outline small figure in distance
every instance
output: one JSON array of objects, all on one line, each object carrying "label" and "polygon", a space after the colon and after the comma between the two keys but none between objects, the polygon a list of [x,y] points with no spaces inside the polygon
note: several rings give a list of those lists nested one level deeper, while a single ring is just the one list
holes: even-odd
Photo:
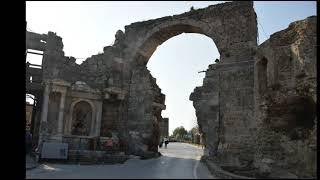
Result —
[{"label": "small figure in distance", "polygon": [[169,143],[169,140],[166,136],[164,139],[165,144],[165,148],[167,148],[167,144]]}]

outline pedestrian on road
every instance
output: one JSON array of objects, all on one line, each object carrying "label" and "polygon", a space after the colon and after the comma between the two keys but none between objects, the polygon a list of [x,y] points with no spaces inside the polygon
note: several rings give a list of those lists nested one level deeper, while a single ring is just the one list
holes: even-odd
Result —
[{"label": "pedestrian on road", "polygon": [[165,148],[167,148],[167,143],[168,145],[169,141],[167,137],[165,137],[164,140],[165,144]]}]

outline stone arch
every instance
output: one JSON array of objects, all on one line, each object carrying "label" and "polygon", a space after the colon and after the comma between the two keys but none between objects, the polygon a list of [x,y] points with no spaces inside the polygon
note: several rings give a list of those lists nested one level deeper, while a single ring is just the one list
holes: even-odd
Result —
[{"label": "stone arch", "polygon": [[257,26],[256,15],[253,8],[253,2],[230,2],[227,3],[210,6],[206,8],[188,12],[179,15],[169,16],[147,21],[134,23],[125,27],[125,37],[123,42],[125,42],[127,48],[125,51],[129,62],[136,63],[139,65],[145,65],[157,47],[165,41],[174,36],[184,33],[198,33],[210,37],[216,45],[219,52],[221,61],[235,62],[251,60],[254,53],[257,47]]},{"label": "stone arch", "polygon": [[[253,2],[233,2],[210,6],[206,8],[188,12],[179,15],[169,16],[157,19],[141,22],[134,23],[125,27],[125,37],[122,42],[124,49],[123,57],[128,63],[131,69],[126,75],[129,81],[128,116],[130,119],[127,124],[129,137],[135,141],[146,145],[148,141],[152,138],[152,106],[157,96],[161,95],[161,89],[154,88],[150,88],[157,83],[146,66],[150,58],[157,48],[160,45],[167,40],[182,33],[196,33],[204,35],[212,39],[218,50],[220,55],[219,71],[227,70],[230,67],[236,71],[243,72],[244,75],[253,73],[253,65],[254,57],[257,47],[257,26],[256,15],[253,8]],[[133,143],[128,146],[137,153],[146,151],[145,146],[138,145],[138,143]],[[253,75],[248,81],[236,85],[243,88],[247,83],[253,86]],[[206,74],[206,78],[210,80],[206,85],[206,87],[214,82],[221,81],[217,78],[209,78]],[[237,73],[229,72],[225,75],[239,80]],[[207,73],[218,74],[213,70],[213,66],[209,66]],[[136,121],[143,121],[140,128],[137,129]],[[240,114],[250,121],[251,117],[245,114]],[[217,88],[211,91],[219,93],[220,89]]]},{"label": "stone arch", "polygon": [[91,110],[91,118],[89,132],[87,135],[92,135],[94,130],[95,125],[96,109],[93,102],[89,100],[85,99],[79,99],[73,102],[72,102],[70,110],[70,115],[65,127],[66,129],[66,133],[71,135],[72,133],[72,128],[74,116],[74,112],[75,106],[79,103],[84,102],[88,104],[90,106]]},{"label": "stone arch", "polygon": [[216,45],[220,55],[222,53],[220,52],[221,46],[218,39],[221,39],[217,36],[209,32],[209,26],[206,24],[200,22],[192,21],[186,22],[178,21],[176,22],[172,22],[164,23],[156,27],[149,31],[148,32],[143,41],[139,43],[137,51],[138,52],[134,55],[133,60],[139,65],[146,65],[153,53],[156,51],[157,47],[161,45],[162,43],[175,36],[177,36],[183,33],[196,33],[204,35],[212,39]]},{"label": "stone arch", "polygon": [[[173,37],[177,36],[183,33],[195,33],[203,35],[210,38],[216,46],[221,57],[221,53],[222,45],[220,45],[220,41],[222,38],[216,33],[212,30],[213,27],[202,21],[190,19],[181,19],[183,20],[178,19],[173,21],[172,20],[164,21],[156,25],[151,29],[148,30],[141,40],[138,41],[136,47],[137,47],[136,52],[133,56],[132,62],[134,66],[139,67],[144,67],[142,71],[140,68],[134,69],[141,73],[138,75],[134,73],[134,78],[141,75],[138,79],[142,77],[141,74],[149,74],[144,71],[147,64],[149,60],[153,54],[161,44]],[[151,82],[149,82],[143,82],[147,84]],[[220,20],[218,20],[218,26]],[[143,81],[137,80],[141,82]]]}]

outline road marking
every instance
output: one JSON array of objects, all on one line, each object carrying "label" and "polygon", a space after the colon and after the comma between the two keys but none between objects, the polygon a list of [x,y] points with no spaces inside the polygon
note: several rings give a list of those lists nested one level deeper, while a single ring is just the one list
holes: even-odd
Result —
[{"label": "road marking", "polygon": [[197,174],[197,169],[199,165],[200,159],[201,156],[197,156],[196,161],[197,159],[197,161],[193,169],[193,173],[194,179],[198,179]]}]

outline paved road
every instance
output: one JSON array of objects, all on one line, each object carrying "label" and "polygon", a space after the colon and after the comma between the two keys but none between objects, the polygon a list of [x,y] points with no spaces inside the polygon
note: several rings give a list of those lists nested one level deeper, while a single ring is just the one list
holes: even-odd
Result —
[{"label": "paved road", "polygon": [[168,178],[191,179],[197,179],[202,178],[212,179],[216,178],[212,176],[205,165],[201,162],[199,160],[203,152],[203,150],[192,145],[181,143],[169,143],[167,149],[161,147],[160,151],[163,156],[155,159],[142,160],[138,159],[130,159],[123,164],[109,165],[74,165],[52,164],[43,164],[34,169],[26,171],[26,178],[74,178],[78,179],[85,178],[110,178],[114,179],[121,178],[148,179],[146,178]]}]

